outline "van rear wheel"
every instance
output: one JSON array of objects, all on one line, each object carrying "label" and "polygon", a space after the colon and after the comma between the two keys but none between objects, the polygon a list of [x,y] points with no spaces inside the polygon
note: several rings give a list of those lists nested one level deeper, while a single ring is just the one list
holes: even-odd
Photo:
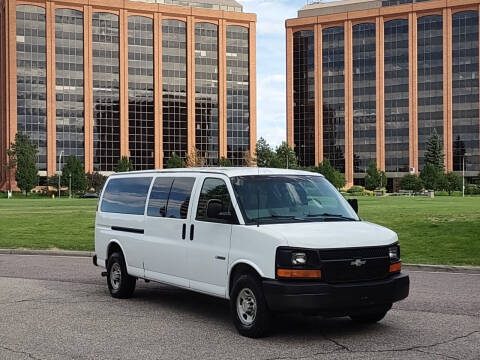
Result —
[{"label": "van rear wheel", "polygon": [[131,276],[127,274],[126,264],[123,255],[119,253],[114,253],[108,258],[107,275],[107,283],[111,296],[115,298],[125,299],[131,297],[135,289],[136,283],[136,278]]},{"label": "van rear wheel", "polygon": [[240,275],[234,282],[230,300],[231,313],[234,324],[240,334],[247,337],[254,338],[259,338],[267,335],[270,328],[271,315],[266,303],[261,283],[257,278],[251,275]]}]

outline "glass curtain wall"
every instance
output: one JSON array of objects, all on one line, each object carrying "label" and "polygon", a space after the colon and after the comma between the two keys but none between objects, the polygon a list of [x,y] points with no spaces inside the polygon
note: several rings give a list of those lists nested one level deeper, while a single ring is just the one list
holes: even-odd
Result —
[{"label": "glass curtain wall", "polygon": [[323,80],[323,149],[324,159],[328,159],[333,167],[339,171],[345,174],[345,99],[344,82],[345,78],[344,73],[345,68],[344,51],[344,27],[331,27],[323,30],[322,40],[323,46],[322,52]]},{"label": "glass curtain wall", "polygon": [[385,109],[385,162],[386,172],[409,172],[409,29],[408,20],[401,19],[385,22],[384,28],[384,55]]},{"label": "glass curtain wall", "polygon": [[219,154],[219,115],[218,92],[218,26],[210,23],[195,23],[195,101],[196,147],[200,156],[206,160],[206,165],[213,166],[218,164]]},{"label": "glass curtain wall", "polygon": [[94,155],[94,170],[99,171],[110,172],[114,171],[120,158],[120,123],[119,90],[119,23],[118,16],[110,13],[94,13],[92,20],[93,60],[93,115],[94,127],[93,131]]},{"label": "glass curtain wall", "polygon": [[480,156],[479,85],[479,20],[478,11],[467,11],[453,14],[452,25],[452,60],[453,70],[452,74],[453,82],[453,171],[462,171],[464,163],[466,171],[478,172],[480,168],[479,164]]},{"label": "glass curtain wall", "polygon": [[16,44],[17,66],[17,129],[29,137],[37,147],[38,151],[37,168],[41,171],[47,170],[47,118],[46,95],[46,17],[44,8],[28,5],[18,5],[16,9]]},{"label": "glass curtain wall", "polygon": [[[84,158],[84,45],[83,12],[69,9],[56,9],[55,14],[55,40],[56,84],[56,163],[61,167],[57,170],[62,170],[68,156],[74,156],[83,162]],[[62,151],[63,155],[61,164],[59,161]]]},{"label": "glass curtain wall", "polygon": [[140,16],[130,16],[128,19],[128,87],[129,109],[129,146],[130,156],[135,170],[144,170],[153,169],[155,165],[155,138],[154,94],[153,33],[153,20],[149,18]]},{"label": "glass curtain wall", "polygon": [[314,54],[315,50],[314,35],[314,31],[308,30],[295,32],[293,35],[293,74],[294,96],[294,116],[293,125],[294,149],[298,158],[300,166],[315,166],[315,63]]},{"label": "glass curtain wall", "polygon": [[376,25],[372,23],[353,25],[353,111],[354,145],[354,173],[365,173],[370,163],[376,160]]},{"label": "glass curtain wall", "polygon": [[167,19],[162,21],[162,47],[163,61],[162,65],[163,81],[163,150],[164,167],[174,153],[178,156],[184,159],[187,152],[188,133],[187,130],[187,64],[186,41],[186,23],[182,21]]},{"label": "glass curtain wall", "polygon": [[250,147],[249,143],[250,139],[250,99],[249,92],[250,88],[249,83],[249,29],[241,26],[227,26],[227,132],[227,157],[235,167],[244,165],[244,158]]},{"label": "glass curtain wall", "polygon": [[432,15],[418,18],[418,46],[417,50],[418,54],[418,153],[419,171],[423,170],[425,152],[428,141],[434,129],[443,138],[443,120],[444,116],[443,107],[443,18],[439,15]]}]

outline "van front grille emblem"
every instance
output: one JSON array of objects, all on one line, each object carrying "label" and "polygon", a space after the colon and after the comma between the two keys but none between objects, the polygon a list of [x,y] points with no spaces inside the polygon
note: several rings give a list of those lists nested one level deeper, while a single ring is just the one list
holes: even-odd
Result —
[{"label": "van front grille emblem", "polygon": [[350,263],[351,267],[352,266],[360,267],[366,264],[366,260],[358,259],[355,260]]}]

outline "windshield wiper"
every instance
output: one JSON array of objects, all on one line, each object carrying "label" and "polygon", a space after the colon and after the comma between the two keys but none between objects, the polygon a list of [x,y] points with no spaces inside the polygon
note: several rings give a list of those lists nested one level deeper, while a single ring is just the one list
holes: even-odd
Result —
[{"label": "windshield wiper", "polygon": [[334,219],[339,219],[349,221],[358,221],[358,220],[338,214],[323,213],[321,214],[310,214],[306,216],[309,218],[315,218],[322,217]]},{"label": "windshield wiper", "polygon": [[301,220],[303,221],[307,219],[296,217],[298,216],[284,215],[271,215],[269,216],[265,216],[257,218],[255,218],[251,219],[256,221],[261,220],[276,219],[295,220]]}]

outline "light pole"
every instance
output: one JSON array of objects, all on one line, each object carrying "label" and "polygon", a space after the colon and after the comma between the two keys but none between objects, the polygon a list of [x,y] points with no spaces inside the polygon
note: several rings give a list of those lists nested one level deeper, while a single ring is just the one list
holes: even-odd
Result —
[{"label": "light pole", "polygon": [[465,157],[470,155],[465,153],[462,157],[462,197],[465,197]]},{"label": "light pole", "polygon": [[60,199],[61,195],[61,177],[62,173],[61,169],[60,171],[62,162],[62,157],[64,153],[63,149],[60,153],[59,157],[58,168],[59,169],[57,173],[58,175],[58,196]]},{"label": "light pole", "polygon": [[69,177],[69,197],[71,200],[72,196],[71,187],[72,178],[72,174],[70,172]]}]

